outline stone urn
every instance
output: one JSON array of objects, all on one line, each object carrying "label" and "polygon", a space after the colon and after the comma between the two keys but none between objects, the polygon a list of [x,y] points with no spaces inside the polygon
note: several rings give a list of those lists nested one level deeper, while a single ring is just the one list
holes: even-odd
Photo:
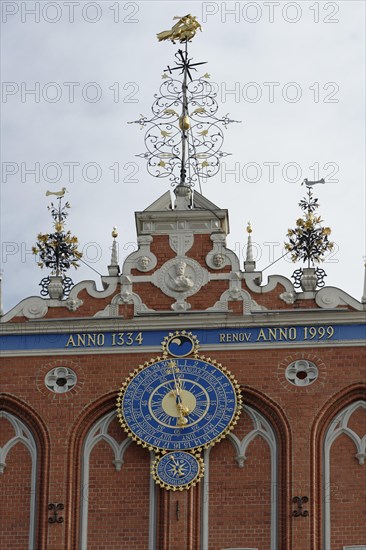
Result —
[{"label": "stone urn", "polygon": [[317,280],[316,269],[312,267],[312,268],[307,267],[309,268],[303,268],[303,270],[301,280],[301,287],[304,292],[310,292],[315,291],[315,290],[317,286]]},{"label": "stone urn", "polygon": [[62,282],[63,280],[62,276],[49,276],[50,282],[48,286],[48,293],[51,299],[60,300],[62,299],[64,295],[64,291]]}]

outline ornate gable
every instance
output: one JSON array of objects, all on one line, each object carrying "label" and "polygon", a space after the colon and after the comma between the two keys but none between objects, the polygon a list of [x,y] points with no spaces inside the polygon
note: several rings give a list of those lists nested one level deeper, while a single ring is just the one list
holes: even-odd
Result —
[{"label": "ornate gable", "polygon": [[171,195],[168,191],[143,211],[135,213],[136,221],[138,249],[127,257],[119,268],[115,240],[108,275],[102,277],[103,291],[97,291],[94,281],[84,281],[75,285],[67,298],[61,300],[32,297],[23,300],[2,318],[3,322],[18,322],[30,319],[112,317],[120,317],[126,319],[159,313],[189,312],[222,313],[237,316],[248,316],[258,312],[315,308],[328,309],[336,308],[362,310],[364,305],[339,289],[332,287],[325,287],[317,291],[297,292],[289,279],[281,276],[269,276],[267,284],[262,284],[262,273],[256,270],[255,262],[250,259],[250,234],[248,242],[248,254],[242,270],[237,255],[225,245],[229,229],[228,211],[219,208],[197,192],[186,200],[172,204]]}]

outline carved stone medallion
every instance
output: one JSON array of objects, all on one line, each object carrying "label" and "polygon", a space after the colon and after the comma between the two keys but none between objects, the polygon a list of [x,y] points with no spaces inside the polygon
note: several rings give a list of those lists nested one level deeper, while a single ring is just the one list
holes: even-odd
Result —
[{"label": "carved stone medallion", "polygon": [[196,293],[200,288],[208,282],[208,272],[196,261],[190,258],[177,256],[176,258],[169,260],[158,270],[153,275],[153,283],[167,295],[181,300]]}]

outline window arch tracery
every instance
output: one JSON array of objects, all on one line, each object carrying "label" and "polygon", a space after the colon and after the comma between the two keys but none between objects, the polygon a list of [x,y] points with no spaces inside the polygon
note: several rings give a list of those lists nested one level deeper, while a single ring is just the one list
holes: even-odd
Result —
[{"label": "window arch tracery", "polygon": [[[271,550],[277,550],[277,520],[278,512],[277,508],[278,486],[277,442],[274,430],[266,418],[257,410],[247,405],[243,405],[243,409],[252,421],[252,430],[245,434],[242,439],[238,438],[234,433],[230,433],[227,438],[231,443],[236,451],[236,455],[235,459],[239,468],[245,468],[246,452],[250,444],[258,437],[262,438],[268,445],[270,450],[271,466]],[[202,501],[202,541],[201,539],[202,550],[207,550],[209,547],[209,502],[210,452],[212,448],[204,450],[205,475],[203,480]]]},{"label": "window arch tracery", "polygon": [[349,426],[349,422],[354,412],[360,409],[366,410],[366,401],[358,400],[349,405],[336,415],[330,423],[324,439],[323,458],[323,496],[324,518],[324,548],[327,550],[331,547],[331,510],[332,490],[330,462],[331,448],[335,441],[343,434],[351,439],[355,447],[354,457],[358,462],[360,466],[364,466],[366,455],[366,432],[362,437],[358,434]]},{"label": "window arch tracery", "polygon": [[[116,411],[111,411],[103,416],[93,424],[87,435],[83,446],[82,469],[82,474],[81,478],[82,486],[81,517],[80,544],[81,550],[87,549],[88,545],[87,537],[88,533],[89,492],[89,479],[90,457],[92,451],[100,441],[104,441],[111,449],[113,453],[113,458],[112,462],[117,473],[122,470],[124,462],[124,455],[132,442],[131,438],[127,437],[120,443],[109,433],[109,429],[112,423],[117,417]],[[149,529],[149,548],[155,550],[155,540],[156,496],[156,492],[154,480],[150,476]],[[150,461],[154,460],[154,453],[150,452]]]},{"label": "window arch tracery", "polygon": [[14,434],[0,449],[0,474],[6,475],[7,458],[12,448],[19,443],[25,446],[29,452],[31,460],[30,502],[29,519],[29,550],[33,550],[35,543],[36,498],[37,459],[37,449],[35,440],[31,431],[20,419],[9,412],[4,411],[0,411],[0,417],[8,421],[14,430]]}]

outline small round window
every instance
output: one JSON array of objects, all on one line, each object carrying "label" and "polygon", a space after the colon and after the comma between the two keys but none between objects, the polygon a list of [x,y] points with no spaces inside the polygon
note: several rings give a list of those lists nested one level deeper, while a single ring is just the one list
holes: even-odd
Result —
[{"label": "small round window", "polygon": [[45,384],[48,389],[53,392],[58,394],[65,393],[69,391],[76,385],[77,381],[77,376],[75,372],[71,369],[67,367],[57,367],[48,372],[45,377]]},{"label": "small round window", "polygon": [[289,365],[286,369],[285,374],[287,381],[296,386],[307,386],[315,382],[318,377],[318,369],[315,364],[309,361],[305,360],[297,360]]}]

